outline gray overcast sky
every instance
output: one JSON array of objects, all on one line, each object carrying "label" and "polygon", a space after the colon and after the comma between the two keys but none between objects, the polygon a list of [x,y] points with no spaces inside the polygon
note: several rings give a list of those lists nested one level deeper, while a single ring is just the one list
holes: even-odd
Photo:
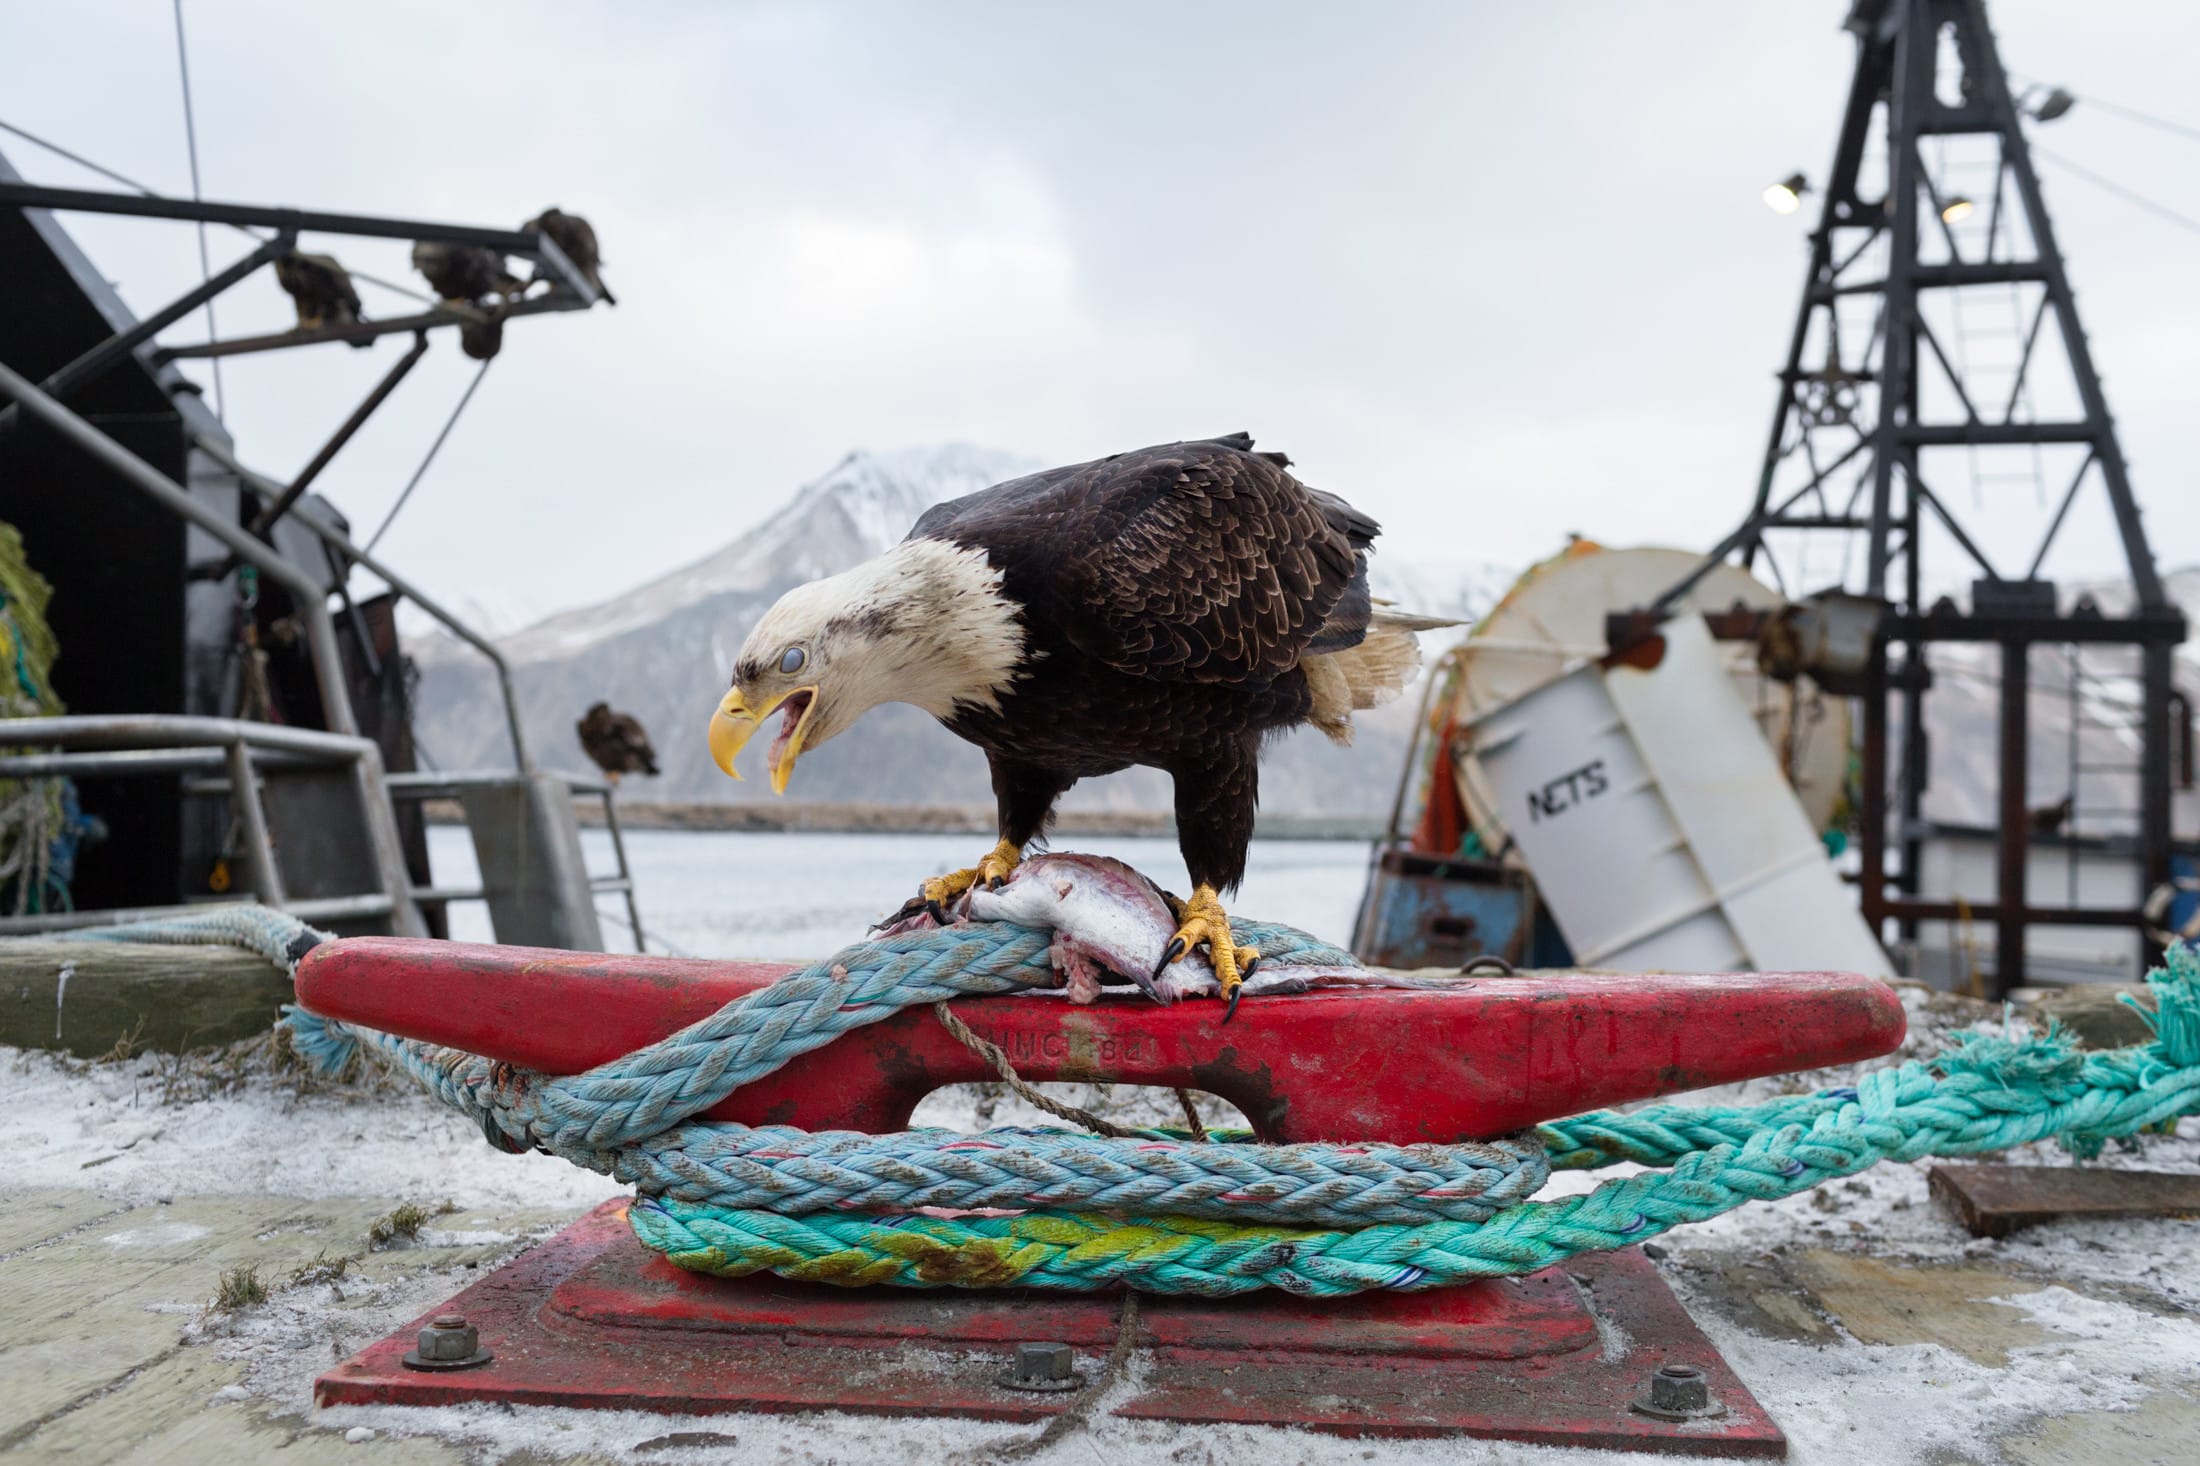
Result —
[{"label": "gray overcast sky", "polygon": [[[1710,543],[1746,509],[1803,264],[1808,215],[1775,217],[1758,190],[1795,167],[1823,176],[1852,59],[1841,0],[1667,4],[313,4],[186,0],[207,196],[512,225],[552,201],[595,220],[620,308],[515,324],[471,411],[385,546],[429,586],[509,621],[608,595],[716,548],[849,450],[963,439],[1065,462],[1154,441],[1246,428],[1385,520],[1394,553],[1522,563],[1578,529],[1610,542]],[[2042,172],[2161,559],[2199,560],[2199,306],[2191,277],[2200,239],[2045,163]],[[189,188],[169,0],[85,0],[0,11],[0,115],[167,191]],[[2011,69],[2199,126],[2200,5],[1997,0],[1994,19]],[[402,347],[327,348],[238,360],[223,371],[230,421],[250,461],[290,474]],[[364,529],[377,523],[472,370],[451,343],[437,350],[322,483]],[[2080,105],[2042,144],[2200,217],[2200,146]],[[189,286],[199,266],[188,226],[70,217],[70,226],[140,310]],[[223,330],[285,324],[289,305],[264,277],[224,301]],[[0,146],[32,178],[83,184],[79,171],[4,137]],[[343,243],[348,263],[410,281],[403,248]],[[2105,525],[2072,539],[2065,574],[2112,566]],[[2033,517],[2034,491],[1986,486],[1974,513]],[[242,244],[215,231],[217,263]]]}]

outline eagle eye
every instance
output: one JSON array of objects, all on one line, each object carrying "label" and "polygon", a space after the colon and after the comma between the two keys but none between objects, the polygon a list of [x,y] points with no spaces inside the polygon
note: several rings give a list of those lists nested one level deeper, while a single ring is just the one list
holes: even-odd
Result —
[{"label": "eagle eye", "polygon": [[783,652],[779,662],[779,669],[782,674],[791,675],[801,670],[807,659],[806,653],[802,647],[790,646]]}]

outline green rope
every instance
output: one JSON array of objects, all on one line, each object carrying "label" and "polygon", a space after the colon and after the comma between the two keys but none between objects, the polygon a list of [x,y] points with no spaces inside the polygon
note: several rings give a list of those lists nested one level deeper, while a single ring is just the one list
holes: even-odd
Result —
[{"label": "green rope", "polygon": [[1539,1270],[1583,1253],[1627,1246],[1757,1201],[1781,1199],[1885,1161],[1975,1155],[2058,1137],[2080,1152],[2200,1110],[2200,957],[2181,947],[2148,979],[2158,1003],[2153,1044],[2086,1054],[2058,1032],[2019,1040],[1965,1034],[1941,1055],[1866,1074],[1856,1086],[1749,1106],[1651,1106],[1629,1113],[1602,1111],[1539,1127],[1555,1165],[1591,1168],[1623,1160],[1661,1167],[1558,1200],[1521,1202],[1482,1222],[1442,1221],[1329,1229],[1248,1226],[1176,1216],[1111,1216],[1044,1209],[1009,1217],[784,1216],[767,1210],[713,1208],[666,1197],[637,1200],[629,1219],[639,1239],[683,1268],[732,1277],[767,1271],[794,1279],[852,1285],[1048,1287],[1083,1291],[1121,1284],[1150,1292],[1224,1296],[1270,1286],[1304,1296],[1338,1296],[1371,1289],[1417,1290]]},{"label": "green rope", "polygon": [[[68,887],[78,841],[91,827],[76,807],[73,785],[61,777],[0,778],[0,906],[19,915],[69,907]],[[0,654],[7,671],[0,679],[0,718],[54,717],[66,710],[51,686],[51,671],[59,649],[46,617],[53,590],[31,565],[20,531],[0,521]]]},{"label": "green rope", "polygon": [[[818,1135],[692,1119],[738,1087],[844,1032],[914,1003],[1013,990],[1046,980],[1046,933],[983,922],[861,944],[734,1002],[678,1034],[582,1075],[553,1078],[292,1010],[293,1039],[310,1061],[337,1065],[363,1047],[477,1120],[498,1146],[543,1148],[641,1187],[628,1217],[638,1239],[686,1269],[735,1277],[759,1272],[848,1286],[1104,1288],[1223,1296],[1271,1286],[1308,1297],[1427,1288],[1536,1271],[1580,1254],[1630,1245],[1754,1201],[1777,1200],[1886,1161],[1976,1155],[2055,1138],[2077,1154],[2200,1111],[2200,956],[2182,945],[2147,979],[2156,1001],[2149,1044],[2086,1053],[2055,1029],[2036,1037],[1961,1035],[1940,1054],[1867,1073],[1855,1085],[1746,1106],[1657,1105],[1576,1116],[1499,1147],[1444,1147],[1477,1174],[1430,1186],[1366,1147],[1195,1146],[1161,1131],[1113,1142],[1047,1131],[915,1132],[896,1137]],[[245,908],[166,922],[145,938],[232,941],[293,964],[319,935],[278,913]],[[1212,1181],[1257,1163],[1313,1197],[1312,1226],[1263,1216],[1275,1195],[1239,1206]],[[944,1184],[1040,1187],[1005,1215],[928,1215],[915,1200]],[[1524,1199],[1546,1153],[1550,1164],[1581,1169],[1627,1161],[1656,1168],[1549,1202]],[[1245,923],[1280,962],[1324,963],[1333,955],[1290,929]],[[1124,1197],[1128,1206],[1046,1206],[1044,1191]],[[864,1201],[885,1184],[913,1187],[892,1207]],[[1138,1205],[1147,1196],[1195,1200],[1179,1210]],[[997,1152],[982,1165],[963,1149]]]}]

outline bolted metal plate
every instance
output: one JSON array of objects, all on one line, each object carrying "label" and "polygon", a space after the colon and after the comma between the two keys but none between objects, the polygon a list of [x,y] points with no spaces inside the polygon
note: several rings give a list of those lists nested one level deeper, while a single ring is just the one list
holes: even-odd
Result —
[{"label": "bolted metal plate", "polygon": [[[685,1273],[639,1247],[614,1201],[320,1378],[318,1403],[444,1404],[477,1401],[695,1413],[821,1409],[1038,1422],[1070,1407],[1081,1395],[1010,1389],[998,1381],[1019,1342],[1065,1342],[1088,1372],[1115,1341],[1120,1295],[835,1289],[760,1276],[736,1281]],[[1632,1250],[1583,1258],[1533,1275],[1417,1294],[1368,1294],[1326,1302],[1265,1293],[1235,1300],[1142,1297],[1140,1346],[1156,1360],[1142,1392],[1114,1410],[1122,1416],[1177,1422],[1292,1425],[1363,1436],[1475,1435],[1534,1442],[1752,1457],[1783,1457],[1785,1438],[1689,1318],[1647,1260]],[[464,1313],[495,1358],[461,1374],[419,1374],[401,1362],[420,1328],[440,1313]],[[1632,1409],[1661,1365],[1699,1369],[1721,1415],[1668,1422]]]}]

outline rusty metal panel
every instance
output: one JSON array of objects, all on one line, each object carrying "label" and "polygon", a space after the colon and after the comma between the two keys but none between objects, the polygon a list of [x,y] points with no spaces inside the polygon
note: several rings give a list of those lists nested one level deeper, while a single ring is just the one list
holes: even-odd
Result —
[{"label": "rusty metal panel", "polygon": [[[1087,1381],[1118,1335],[1122,1297],[1040,1295],[1013,1290],[948,1295],[801,1285],[767,1277],[731,1280],[686,1273],[639,1247],[614,1201],[318,1379],[318,1404],[534,1404],[694,1413],[831,1409],[892,1416],[951,1416],[1037,1424],[1073,1406],[1082,1392],[1028,1393],[997,1383],[1016,1343],[1040,1339],[1069,1344]],[[1141,1297],[1138,1342],[1154,1360],[1138,1393],[1114,1409],[1119,1416],[1185,1423],[1294,1425],[1354,1436],[1473,1435],[1557,1444],[1752,1457],[1784,1456],[1785,1439],[1641,1255],[1635,1250],[1579,1260],[1532,1275],[1419,1294],[1365,1294],[1346,1299]],[[407,1369],[402,1358],[432,1318],[455,1314],[474,1327],[490,1361],[459,1372]],[[1700,1371],[1713,1407],[1695,1419],[1669,1420],[1641,1412],[1651,1376],[1664,1366]]]},{"label": "rusty metal panel", "polygon": [[1571,965],[1564,943],[1540,908],[1527,874],[1494,861],[1435,856],[1395,847],[1383,850],[1376,860],[1354,938],[1354,953],[1370,965],[1397,968],[1458,967],[1479,956],[1494,956],[1516,966],[1554,967]]}]

